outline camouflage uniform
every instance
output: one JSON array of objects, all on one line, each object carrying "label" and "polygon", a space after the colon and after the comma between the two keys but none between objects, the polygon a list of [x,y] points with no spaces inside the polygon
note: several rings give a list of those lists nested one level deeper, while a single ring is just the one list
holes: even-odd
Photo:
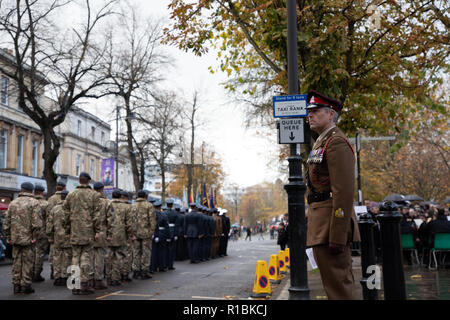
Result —
[{"label": "camouflage uniform", "polygon": [[148,271],[150,263],[151,249],[151,241],[156,225],[156,218],[153,206],[143,198],[138,198],[132,208],[132,216],[136,218],[135,225],[135,235],[136,239],[133,243],[133,272],[139,272]]},{"label": "camouflage uniform", "polygon": [[101,208],[100,194],[91,189],[89,185],[78,185],[75,190],[69,193],[63,205],[64,210],[68,211],[69,218],[65,225],[66,234],[70,234],[70,243],[72,246],[72,265],[80,266],[80,277],[81,285],[86,284],[93,278],[93,270],[91,264],[91,259],[95,233],[101,232],[101,219],[99,219]]},{"label": "camouflage uniform", "polygon": [[[125,255],[123,263],[123,267],[121,272],[124,277],[128,278],[128,276],[132,269],[133,254],[131,238],[127,238],[126,244],[123,248],[123,252]],[[126,207],[128,211],[128,215],[132,215],[131,214],[132,205],[126,200],[122,200],[126,205]],[[133,221],[133,226],[135,222],[135,217],[132,217]]]},{"label": "camouflage uniform", "polygon": [[36,240],[42,227],[41,208],[38,202],[31,193],[25,192],[21,192],[18,198],[12,201],[9,205],[5,218],[3,226],[3,233],[12,246],[13,263],[12,270],[12,282],[14,286],[31,287],[33,262],[33,253],[32,240]]},{"label": "camouflage uniform", "polygon": [[111,208],[109,211],[107,221],[107,238],[111,239],[109,243],[110,249],[111,269],[111,278],[109,279],[115,282],[120,281],[125,257],[125,247],[128,239],[130,239],[134,231],[133,226],[134,222],[129,209],[129,205],[118,199],[113,199],[111,202]]},{"label": "camouflage uniform", "polygon": [[43,269],[43,265],[44,257],[47,252],[49,244],[47,237],[45,233],[46,218],[48,214],[48,203],[41,194],[33,196],[38,200],[41,208],[41,217],[42,223],[41,223],[43,227],[36,240],[35,244],[33,245],[34,249],[34,258],[33,275],[35,278],[40,276]]},{"label": "camouflage uniform", "polygon": [[[48,214],[61,200],[61,191],[57,191],[47,200],[48,204]],[[53,271],[54,257],[53,250],[54,244],[50,243],[49,246],[49,253],[48,258],[49,264],[51,268],[51,277],[52,279]]]},{"label": "camouflage uniform", "polygon": [[47,216],[46,233],[49,239],[53,240],[52,247],[53,247],[54,277],[57,279],[63,279],[67,278],[67,268],[71,265],[72,253],[70,242],[70,237],[66,235],[64,227],[67,223],[68,213],[64,210],[63,205],[64,201],[60,200],[58,204],[53,207]]},{"label": "camouflage uniform", "polygon": [[94,246],[92,260],[92,264],[94,268],[94,280],[101,281],[104,277],[104,272],[105,262],[107,250],[106,233],[107,225],[107,219],[108,213],[111,207],[110,201],[106,197],[103,193],[99,193],[100,197],[101,207],[99,218],[99,222],[101,226],[101,231],[100,231],[98,239],[94,240]]}]

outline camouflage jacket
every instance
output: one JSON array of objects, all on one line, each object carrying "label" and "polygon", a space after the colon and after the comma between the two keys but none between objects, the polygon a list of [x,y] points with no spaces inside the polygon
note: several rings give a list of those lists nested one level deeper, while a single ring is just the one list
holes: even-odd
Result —
[{"label": "camouflage jacket", "polygon": [[45,239],[46,237],[45,228],[46,224],[46,220],[49,212],[49,205],[47,200],[41,195],[33,196],[38,200],[41,208],[41,214],[42,226],[43,226],[37,237],[37,239]]},{"label": "camouflage jacket", "polygon": [[68,218],[68,213],[64,210],[63,205],[64,201],[60,200],[60,202],[52,208],[48,214],[47,218],[46,227],[46,233],[49,239],[53,239],[55,247],[62,248],[71,248],[69,235],[66,235],[64,227]]},{"label": "camouflage jacket", "polygon": [[99,217],[99,222],[101,231],[99,233],[99,237],[95,240],[94,241],[94,247],[104,247],[108,245],[107,242],[106,238],[107,228],[107,219],[110,214],[109,212],[111,209],[111,204],[110,200],[106,198],[105,194],[100,194],[100,198],[101,206]]},{"label": "camouflage jacket", "polygon": [[11,242],[12,245],[19,245],[26,246],[32,244],[32,240],[36,240],[41,229],[43,228],[41,216],[41,208],[38,200],[36,200],[32,194],[23,192],[19,194],[19,197],[11,202],[7,211],[6,214],[3,226],[3,233],[7,240]]},{"label": "camouflage jacket", "polygon": [[54,206],[56,206],[61,200],[61,191],[56,191],[55,194],[54,194],[47,200],[48,204],[48,212],[50,212]]},{"label": "camouflage jacket", "polygon": [[67,196],[63,206],[64,210],[68,211],[69,218],[66,222],[65,228],[66,234],[70,234],[70,243],[73,245],[82,245],[93,244],[95,234],[101,232],[101,219],[99,219],[101,208],[100,194],[92,189],[87,185],[78,185],[75,190],[71,191]]},{"label": "camouflage jacket", "polygon": [[156,218],[153,206],[143,198],[138,198],[133,205],[131,214],[135,219],[135,235],[137,239],[150,239],[154,232],[156,225]]},{"label": "camouflage jacket", "polygon": [[133,232],[134,220],[132,216],[129,204],[125,203],[119,199],[113,199],[111,202],[111,208],[109,211],[107,219],[107,238],[111,239],[109,242],[109,246],[117,247],[125,245],[127,241],[131,239]]}]

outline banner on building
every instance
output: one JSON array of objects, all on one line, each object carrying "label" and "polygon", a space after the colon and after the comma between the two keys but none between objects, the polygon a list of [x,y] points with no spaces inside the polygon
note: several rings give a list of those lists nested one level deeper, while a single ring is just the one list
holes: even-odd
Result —
[{"label": "banner on building", "polygon": [[115,163],[114,162],[114,158],[105,158],[107,159],[102,159],[101,176],[101,180],[105,187],[108,186],[114,186],[114,167]]}]

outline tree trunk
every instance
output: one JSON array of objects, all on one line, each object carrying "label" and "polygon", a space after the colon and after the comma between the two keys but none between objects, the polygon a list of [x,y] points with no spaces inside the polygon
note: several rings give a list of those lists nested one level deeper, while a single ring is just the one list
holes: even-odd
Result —
[{"label": "tree trunk", "polygon": [[43,174],[46,181],[47,187],[47,197],[53,195],[56,190],[57,176],[53,170],[53,166],[59,154],[60,144],[59,139],[54,132],[52,128],[46,127],[40,127],[43,134],[44,144],[44,153],[43,151],[44,167]]},{"label": "tree trunk", "polygon": [[126,116],[125,123],[126,121],[127,131],[127,138],[128,152],[130,159],[133,177],[133,180],[136,193],[140,188],[141,190],[141,182],[139,178],[140,176],[137,164],[136,156],[134,150],[133,145],[133,141],[132,128],[130,116],[131,115],[130,104],[129,98],[125,98]]}]

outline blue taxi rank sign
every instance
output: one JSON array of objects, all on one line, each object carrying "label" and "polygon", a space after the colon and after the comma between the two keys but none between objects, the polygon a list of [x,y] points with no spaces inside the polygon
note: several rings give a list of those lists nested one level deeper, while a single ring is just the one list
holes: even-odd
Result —
[{"label": "blue taxi rank sign", "polygon": [[306,117],[308,113],[306,107],[307,105],[306,100],[307,94],[297,94],[295,95],[273,96],[273,114],[274,118],[295,117]]}]

